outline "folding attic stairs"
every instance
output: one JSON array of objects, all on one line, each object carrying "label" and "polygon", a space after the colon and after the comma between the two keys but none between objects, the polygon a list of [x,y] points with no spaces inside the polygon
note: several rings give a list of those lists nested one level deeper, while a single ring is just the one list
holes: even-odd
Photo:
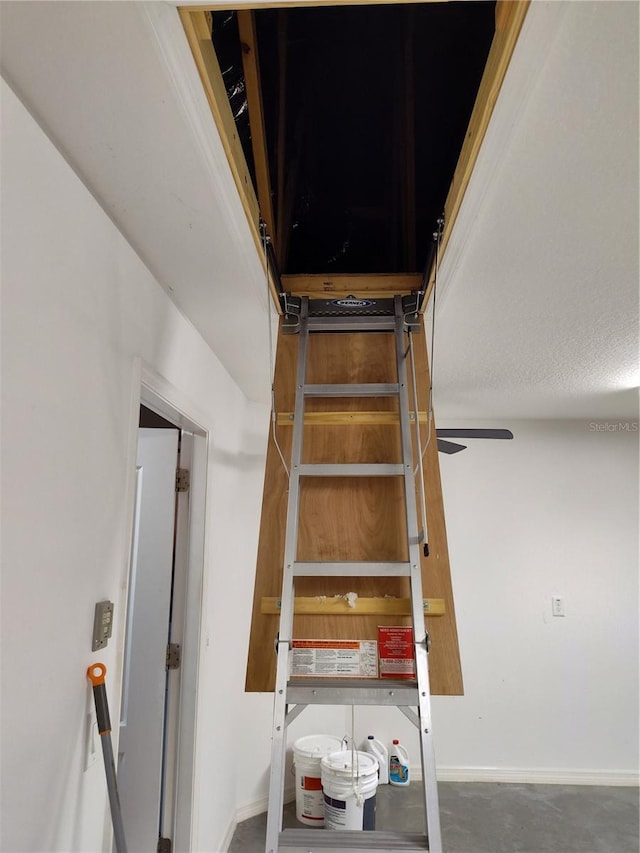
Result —
[{"label": "folding attic stairs", "polygon": [[[421,327],[416,298],[397,295],[383,300],[297,300],[285,331],[297,333],[296,386],[280,606],[269,800],[266,852],[331,850],[442,851],[431,721],[428,660],[429,636],[425,628],[421,557],[426,551],[426,529],[418,526],[415,470],[421,470],[421,445],[416,417],[411,414],[411,401],[415,402],[415,373],[407,371],[407,363],[414,364],[412,334]],[[309,704],[397,706],[418,728],[424,785],[426,834],[368,831],[327,831],[282,828],[287,727]],[[358,679],[314,679],[290,677],[292,641],[299,636],[294,632],[295,582],[303,578],[366,580],[375,589],[382,579],[407,579],[410,587],[409,601],[415,653],[416,680]],[[340,481],[357,502],[357,480],[393,480],[400,486],[405,546],[401,559],[359,559],[359,554],[328,560],[300,558],[299,537],[302,486],[306,480],[327,481]],[[400,457],[393,458],[394,442],[390,442],[390,459],[372,462],[333,461],[309,462],[304,451],[305,414],[310,401],[336,401],[385,401],[395,407],[394,430],[399,441]],[[323,336],[325,345],[344,341],[347,333],[351,339],[373,334],[379,347],[381,335],[392,342],[385,350],[393,364],[394,381],[389,381],[389,365],[379,382],[309,382],[307,353]]]},{"label": "folding attic stairs", "polygon": [[[427,299],[435,280],[432,265],[426,281],[416,272],[415,239],[442,209],[446,220],[441,249],[445,252],[526,14],[529,0],[500,0],[495,4],[391,3],[383,8],[407,8],[395,29],[396,47],[392,105],[386,111],[405,150],[401,158],[396,144],[391,145],[392,163],[380,163],[362,198],[350,199],[359,210],[369,210],[368,191],[385,169],[404,190],[393,198],[392,217],[403,229],[384,264],[359,264],[357,270],[292,258],[288,246],[293,234],[292,203],[309,197],[295,181],[296,106],[310,100],[287,98],[287,79],[298,75],[286,52],[287,20],[314,14],[312,8],[263,9],[250,3],[237,10],[236,58],[221,63],[214,43],[231,19],[225,10],[216,21],[203,7],[178,10],[257,250],[264,251],[262,219],[275,246],[275,276],[266,272],[272,297],[281,313],[274,379],[274,425],[269,439],[245,689],[249,692],[273,692],[277,684],[268,850],[317,849],[340,841],[333,831],[293,837],[280,832],[286,727],[310,701],[396,704],[413,720],[428,720],[429,683],[431,695],[461,695],[463,690],[436,440],[430,441],[425,451],[423,484],[428,512],[429,557],[416,544],[415,505],[402,464],[437,426],[426,422],[429,370],[423,334],[414,340],[416,392],[399,393],[405,363],[398,346],[400,335],[406,343],[412,306],[405,300],[420,287]],[[414,624],[420,682],[395,692],[385,681],[358,687],[351,681],[314,688],[287,680],[288,640],[301,637],[372,640],[380,625]],[[429,173],[442,176],[445,195],[428,203],[416,177],[416,150],[431,149],[435,114],[431,108],[436,93],[460,79],[460,61],[476,51],[478,39],[485,39],[486,59],[475,80],[470,118],[464,118],[458,142],[445,142],[446,163],[429,159]],[[419,31],[411,21],[424,15],[425,32],[445,53],[437,72],[438,87],[426,86],[426,100],[418,104],[414,71],[426,52],[411,47]],[[363,840],[366,850],[439,850],[438,803],[425,792],[429,838]],[[362,7],[361,32],[346,40],[346,58],[361,62],[353,47],[366,44],[375,7]],[[489,17],[470,26],[471,41],[460,39],[454,22],[481,9],[487,7]],[[335,313],[336,304],[351,294],[372,303],[367,320],[356,310]],[[420,743],[427,788],[436,787],[429,733]],[[322,222],[329,227],[336,219],[333,189],[316,185],[315,190],[329,190],[330,210]],[[406,422],[419,425],[420,438],[407,450]],[[422,138],[408,131],[417,116],[428,116]],[[448,88],[443,97],[447,120],[456,110]],[[230,86],[224,76],[234,65],[242,85]],[[326,82],[325,52],[320,51],[321,86]],[[351,20],[358,7],[336,2]],[[332,133],[327,142],[343,145],[345,133]],[[312,103],[315,124],[332,130],[334,121],[319,121]],[[246,91],[246,103],[235,104],[232,93]],[[249,114],[249,131],[243,138],[241,116]],[[343,599],[348,593],[356,593],[355,608]],[[431,642],[427,666],[425,620]],[[456,62],[456,74],[446,74],[447,62]],[[272,27],[267,38],[260,38],[260,26]],[[292,465],[291,486],[282,459]],[[332,26],[328,27],[331,50],[336,49]],[[385,114],[383,99],[376,106],[375,115]],[[305,70],[309,63],[309,51],[301,51]],[[309,34],[320,30],[309,17]],[[380,100],[383,88],[368,86]],[[460,151],[455,168],[448,155]],[[403,262],[396,263],[400,238]],[[288,137],[283,116],[292,122]],[[387,211],[389,198],[377,199]],[[422,589],[427,596],[422,617]]]}]

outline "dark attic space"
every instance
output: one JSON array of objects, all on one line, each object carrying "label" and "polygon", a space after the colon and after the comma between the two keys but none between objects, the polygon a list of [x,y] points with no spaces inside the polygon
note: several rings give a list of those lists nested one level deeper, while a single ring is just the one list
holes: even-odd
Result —
[{"label": "dark attic space", "polygon": [[[387,273],[420,272],[426,264],[438,215],[442,213],[469,121],[495,29],[495,2],[422,3],[257,10],[253,11],[272,217],[270,226],[280,273],[292,274]],[[265,198],[260,198],[253,146],[261,143],[250,124],[243,59],[250,50],[239,34],[238,12],[222,11],[213,14],[213,41],[244,151],[264,217]]]}]

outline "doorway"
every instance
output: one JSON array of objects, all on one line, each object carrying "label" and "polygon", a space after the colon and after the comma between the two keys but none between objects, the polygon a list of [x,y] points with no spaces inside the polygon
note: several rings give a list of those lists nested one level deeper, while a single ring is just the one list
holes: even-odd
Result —
[{"label": "doorway", "polygon": [[195,755],[197,667],[200,638],[203,538],[204,483],[206,474],[206,433],[144,387],[137,434],[136,493],[129,578],[118,757],[118,780],[125,833],[130,853],[190,849],[192,785]]}]

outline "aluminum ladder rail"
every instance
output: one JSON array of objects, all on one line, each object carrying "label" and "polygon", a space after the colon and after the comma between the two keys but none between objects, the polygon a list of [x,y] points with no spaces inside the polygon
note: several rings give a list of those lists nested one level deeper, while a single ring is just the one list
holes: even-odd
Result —
[{"label": "aluminum ladder rail", "polygon": [[[392,316],[387,317],[314,317],[309,315],[309,300],[303,297],[300,308],[298,360],[279,632],[277,642],[277,660],[266,842],[265,853],[319,853],[324,850],[339,851],[426,851],[442,853],[436,773],[432,734],[428,663],[428,635],[425,629],[420,561],[420,542],[416,507],[405,345],[405,315],[401,297],[394,296]],[[314,829],[282,829],[287,726],[310,704],[396,706],[419,728],[425,801],[426,834],[376,831],[337,831]],[[296,576],[406,576],[410,578],[412,618],[415,648],[416,682],[391,681],[371,679],[354,682],[306,679],[289,682],[290,657],[293,635],[295,580]],[[326,562],[306,563],[297,561],[300,479],[305,476],[399,476],[403,477],[409,561],[405,562]],[[312,396],[398,396],[402,451],[402,464],[302,464],[305,399]],[[388,331],[394,333],[398,383],[350,385],[307,385],[305,380],[309,332],[314,331]]]}]

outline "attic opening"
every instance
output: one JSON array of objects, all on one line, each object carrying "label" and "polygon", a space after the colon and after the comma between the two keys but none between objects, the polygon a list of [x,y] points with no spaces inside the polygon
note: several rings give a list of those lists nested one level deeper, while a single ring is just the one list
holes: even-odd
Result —
[{"label": "attic opening", "polygon": [[356,293],[428,291],[433,277],[433,233],[443,212],[446,225],[441,248],[445,249],[528,6],[517,0],[451,0],[447,2],[394,2],[369,5],[344,3],[250,9],[180,10],[181,17],[258,246],[261,219],[271,240],[280,286],[298,295],[347,291]]},{"label": "attic opening", "polygon": [[[257,55],[275,235],[279,270],[284,274],[375,273],[419,272],[425,266],[438,216],[442,213],[495,30],[495,2],[480,0],[474,3],[462,2],[254,10],[255,50]],[[213,13],[213,41],[244,153],[257,192],[253,129],[244,70],[251,47],[236,11]]]}]

